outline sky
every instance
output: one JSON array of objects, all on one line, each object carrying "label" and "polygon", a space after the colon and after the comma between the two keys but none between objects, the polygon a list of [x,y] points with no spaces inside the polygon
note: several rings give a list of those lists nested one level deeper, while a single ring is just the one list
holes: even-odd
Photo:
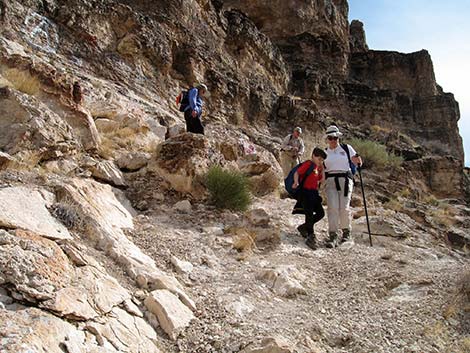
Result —
[{"label": "sky", "polygon": [[465,165],[470,167],[470,0],[349,0],[349,20],[358,19],[364,23],[368,45],[370,49],[383,50],[391,50],[408,53],[424,49],[428,50],[433,60],[435,73],[438,84],[443,87],[444,92],[452,92],[459,103],[461,116],[459,123],[460,133],[464,140],[465,158]]}]

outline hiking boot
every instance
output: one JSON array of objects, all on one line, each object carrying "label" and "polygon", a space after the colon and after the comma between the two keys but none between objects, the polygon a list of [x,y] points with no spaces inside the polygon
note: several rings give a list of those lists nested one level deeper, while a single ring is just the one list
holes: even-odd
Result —
[{"label": "hiking boot", "polygon": [[313,234],[308,234],[306,241],[306,245],[313,250],[315,250],[317,249],[317,245],[315,235]]},{"label": "hiking boot", "polygon": [[354,240],[352,238],[350,229],[343,229],[342,232],[342,237],[340,241],[340,244],[342,244],[346,242]]},{"label": "hiking boot", "polygon": [[302,236],[302,237],[306,238],[308,234],[308,232],[306,228],[306,224],[305,223],[300,225],[297,228],[297,229]]},{"label": "hiking boot", "polygon": [[335,248],[337,245],[337,233],[335,232],[329,232],[329,238],[327,242],[326,243],[326,247],[329,248]]}]

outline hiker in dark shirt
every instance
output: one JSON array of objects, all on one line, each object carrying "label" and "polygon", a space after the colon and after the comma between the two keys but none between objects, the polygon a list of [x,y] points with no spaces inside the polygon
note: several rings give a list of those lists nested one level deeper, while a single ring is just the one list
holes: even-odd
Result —
[{"label": "hiker in dark shirt", "polygon": [[324,150],[315,147],[312,154],[311,160],[305,162],[299,167],[294,175],[293,189],[299,187],[300,181],[303,181],[302,189],[299,192],[298,201],[294,208],[293,214],[301,213],[305,213],[305,223],[297,227],[302,236],[306,237],[306,245],[313,249],[317,249],[316,238],[314,232],[314,224],[321,220],[325,214],[322,205],[322,199],[319,194],[319,188],[320,184],[324,179],[323,163],[327,156]]},{"label": "hiker in dark shirt", "polygon": [[202,111],[203,103],[203,98],[208,90],[206,84],[200,84],[195,87],[190,89],[188,92],[188,96],[189,104],[185,107],[184,112],[184,116],[186,123],[186,131],[198,134],[204,134],[204,127],[201,120]]}]

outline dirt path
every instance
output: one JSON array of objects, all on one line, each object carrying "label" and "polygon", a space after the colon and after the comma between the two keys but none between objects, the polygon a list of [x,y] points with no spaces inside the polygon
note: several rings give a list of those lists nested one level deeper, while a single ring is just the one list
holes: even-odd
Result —
[{"label": "dirt path", "polygon": [[[426,234],[417,230],[412,236],[402,240],[384,237],[374,238],[375,246],[370,248],[366,238],[357,237],[355,244],[332,250],[323,248],[313,251],[305,246],[302,238],[295,233],[295,225],[301,222],[301,218],[290,215],[292,200],[281,200],[271,197],[257,201],[255,206],[264,208],[281,229],[281,245],[255,249],[252,255],[241,261],[230,236],[222,234],[221,229],[236,216],[220,213],[201,205],[194,206],[191,214],[182,214],[162,206],[147,216],[139,216],[133,241],[157,261],[158,265],[171,272],[175,270],[170,261],[172,256],[191,262],[195,269],[189,274],[177,275],[196,301],[200,311],[196,320],[177,343],[165,342],[167,352],[236,352],[252,341],[268,336],[282,336],[289,340],[295,352],[450,352],[464,352],[470,330],[467,312],[466,323],[458,304],[453,302],[461,275],[469,266],[469,262],[443,246],[435,246]],[[287,282],[286,287],[301,293],[289,297],[282,294],[283,288],[273,288],[273,275]],[[322,220],[317,229],[323,238],[326,234],[326,220]]]}]

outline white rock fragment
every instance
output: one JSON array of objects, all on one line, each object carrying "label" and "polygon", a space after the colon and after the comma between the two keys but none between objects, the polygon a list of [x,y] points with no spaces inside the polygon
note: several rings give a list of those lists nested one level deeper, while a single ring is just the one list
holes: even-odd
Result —
[{"label": "white rock fragment", "polygon": [[183,274],[187,274],[191,273],[194,267],[191,263],[186,261],[182,260],[179,259],[174,256],[171,257],[171,262],[175,268],[177,272]]},{"label": "white rock fragment", "polygon": [[182,213],[189,213],[191,210],[192,206],[190,202],[191,201],[185,200],[178,202],[174,205],[174,209]]},{"label": "white rock fragment", "polygon": [[131,299],[128,299],[123,302],[123,305],[126,311],[131,314],[138,317],[143,317],[143,313],[142,312],[139,308]]},{"label": "white rock fragment", "polygon": [[150,312],[157,316],[159,323],[162,328],[168,335],[171,339],[176,340],[179,335],[190,323],[194,318],[192,311],[178,299],[179,298],[167,290],[155,290],[145,299],[144,304]]}]

